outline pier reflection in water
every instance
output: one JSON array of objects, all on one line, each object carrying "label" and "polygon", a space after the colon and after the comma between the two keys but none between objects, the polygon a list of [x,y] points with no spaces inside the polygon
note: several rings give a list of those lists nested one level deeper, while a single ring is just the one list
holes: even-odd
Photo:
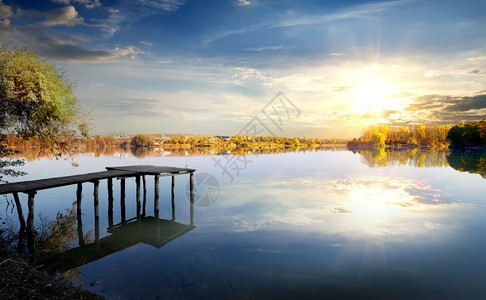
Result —
[{"label": "pier reflection in water", "polygon": [[148,244],[156,248],[159,248],[176,239],[197,227],[193,225],[192,219],[190,224],[184,224],[171,220],[161,219],[149,216],[149,217],[140,216],[127,221],[124,223],[119,223],[108,229],[110,235],[89,244],[83,244],[78,247],[56,254],[50,256],[46,259],[42,260],[42,264],[46,265],[48,269],[63,272],[73,269],[102,258],[140,243]]},{"label": "pier reflection in water", "polygon": [[[0,190],[2,194],[12,193],[16,204],[20,227],[18,235],[18,248],[22,250],[26,232],[28,252],[31,260],[44,265],[48,270],[65,272],[140,243],[148,244],[158,248],[194,229],[194,169],[150,166],[130,166],[124,167],[107,168],[107,171],[87,174],[6,184],[0,186]],[[50,221],[48,225],[37,231],[34,226],[34,198],[38,190],[52,188],[72,184],[77,184],[76,195],[76,201],[72,210],[67,210],[67,215],[59,212],[54,220]],[[189,195],[190,201],[189,224],[175,222],[175,175],[189,174]],[[83,214],[82,210],[83,186],[87,182],[91,182],[93,186],[94,230],[94,242],[89,242],[90,231],[86,236],[83,231]],[[159,218],[159,176],[171,176],[171,197],[172,219],[168,220]],[[103,179],[107,179],[108,201],[108,207],[107,211],[108,225],[107,231],[110,235],[100,239],[99,182]],[[126,211],[125,180],[130,177],[135,177],[136,185],[136,217],[127,220]],[[153,217],[146,215],[147,194],[146,175],[154,175],[154,192]],[[120,179],[120,223],[114,224],[114,207],[113,178]],[[18,192],[26,193],[28,197],[28,214],[27,223],[25,222],[19,197]],[[68,247],[77,238],[79,247],[73,248]],[[141,197],[142,191],[141,182],[143,182],[143,204]],[[74,206],[76,207],[76,213],[74,218]]]}]

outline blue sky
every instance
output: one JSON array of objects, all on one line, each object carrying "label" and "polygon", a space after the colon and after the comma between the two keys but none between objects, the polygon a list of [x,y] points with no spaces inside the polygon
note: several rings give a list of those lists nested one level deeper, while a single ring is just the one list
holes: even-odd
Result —
[{"label": "blue sky", "polygon": [[94,134],[137,133],[197,133],[227,135],[237,134],[255,117],[265,122],[262,110],[280,91],[299,110],[272,132],[277,135],[331,138],[358,136],[362,127],[372,124],[399,125],[413,123],[438,124],[454,124],[461,121],[479,120],[486,116],[486,1],[316,1],[231,0],[223,1],[156,0],[107,1],[99,0],[0,1],[0,39],[21,47],[25,46],[39,52],[65,71],[70,80],[77,83],[75,93],[84,111],[91,111]]}]

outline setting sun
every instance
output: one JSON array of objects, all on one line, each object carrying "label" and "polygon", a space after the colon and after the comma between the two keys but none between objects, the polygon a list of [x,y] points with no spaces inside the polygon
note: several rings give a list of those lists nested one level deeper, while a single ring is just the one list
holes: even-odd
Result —
[{"label": "setting sun", "polygon": [[364,73],[357,76],[354,83],[349,91],[349,95],[351,98],[351,104],[352,108],[361,111],[378,112],[384,109],[397,109],[399,106],[398,100],[392,96],[396,93],[391,82],[385,78],[371,74]]}]

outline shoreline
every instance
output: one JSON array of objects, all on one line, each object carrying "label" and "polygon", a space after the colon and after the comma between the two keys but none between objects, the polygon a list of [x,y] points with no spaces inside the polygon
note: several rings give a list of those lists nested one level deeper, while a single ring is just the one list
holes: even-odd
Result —
[{"label": "shoreline", "polygon": [[97,300],[106,299],[105,297],[77,286],[71,281],[59,273],[51,274],[44,271],[33,265],[16,253],[5,249],[0,249],[0,292],[2,295],[2,299],[91,299]]}]

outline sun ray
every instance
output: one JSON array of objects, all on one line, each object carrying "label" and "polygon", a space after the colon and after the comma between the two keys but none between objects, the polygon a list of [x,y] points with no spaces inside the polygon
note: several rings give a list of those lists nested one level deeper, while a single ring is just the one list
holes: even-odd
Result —
[{"label": "sun ray", "polygon": [[346,93],[350,100],[350,109],[361,112],[380,113],[389,110],[401,110],[407,102],[408,100],[402,97],[397,97],[404,91],[400,91],[400,85],[393,81],[393,78],[379,75],[374,72],[365,69],[350,76],[351,88]]}]

